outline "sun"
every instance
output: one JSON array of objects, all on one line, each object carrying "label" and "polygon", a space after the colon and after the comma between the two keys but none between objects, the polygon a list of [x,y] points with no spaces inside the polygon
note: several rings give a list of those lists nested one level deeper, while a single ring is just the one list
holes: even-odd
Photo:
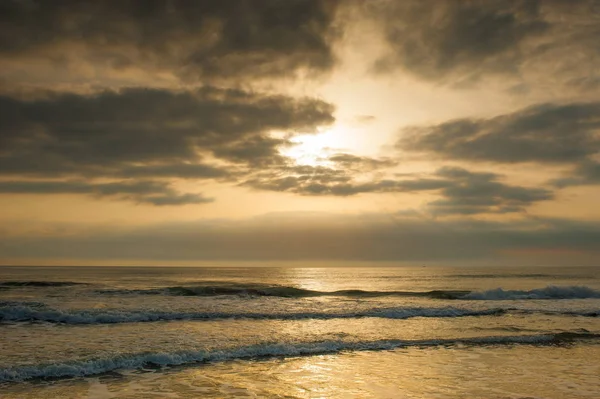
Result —
[{"label": "sun", "polygon": [[342,147],[344,147],[343,138],[343,127],[339,126],[335,126],[314,134],[305,134],[296,136],[290,140],[295,145],[281,149],[280,153],[285,156],[291,158],[299,165],[322,166],[327,166],[331,164],[327,157],[333,153],[340,152]]}]

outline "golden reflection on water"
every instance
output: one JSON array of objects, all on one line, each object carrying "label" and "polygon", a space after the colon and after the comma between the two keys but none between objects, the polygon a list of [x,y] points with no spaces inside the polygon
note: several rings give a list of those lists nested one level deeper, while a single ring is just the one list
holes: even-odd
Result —
[{"label": "golden reflection on water", "polygon": [[114,373],[91,378],[15,385],[3,391],[3,399],[62,398],[115,398],[124,399],[169,398],[340,398],[481,398],[498,399],[530,397],[588,399],[600,397],[600,365],[596,360],[600,354],[599,344],[569,347],[538,347],[534,346],[459,348],[410,348],[391,351],[346,353],[327,355],[247,361],[235,361],[158,370],[126,372],[122,375]]},{"label": "golden reflection on water", "polygon": [[[289,269],[281,269],[284,274],[284,279],[288,281],[290,285],[305,289],[319,291],[332,291],[346,289],[375,290],[382,287],[372,280],[373,274],[369,268],[291,268]],[[390,272],[400,275],[405,274],[408,270],[399,271],[395,269]]]},{"label": "golden reflection on water", "polygon": [[316,291],[328,291],[332,288],[319,277],[322,273],[322,269],[318,269],[314,268],[310,269],[298,268],[285,269],[287,279],[289,279],[291,286],[295,286],[304,289]]}]

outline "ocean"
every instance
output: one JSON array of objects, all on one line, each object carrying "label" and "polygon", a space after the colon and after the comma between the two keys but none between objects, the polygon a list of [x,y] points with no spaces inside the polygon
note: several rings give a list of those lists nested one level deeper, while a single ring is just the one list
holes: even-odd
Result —
[{"label": "ocean", "polygon": [[475,268],[446,267],[280,268],[98,267],[0,267],[0,398],[464,398],[600,398],[600,268]]}]

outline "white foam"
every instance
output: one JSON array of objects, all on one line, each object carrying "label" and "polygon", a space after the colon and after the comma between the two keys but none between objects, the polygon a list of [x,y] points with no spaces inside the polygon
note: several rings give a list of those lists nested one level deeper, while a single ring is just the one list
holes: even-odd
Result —
[{"label": "white foam", "polygon": [[600,290],[596,290],[585,286],[568,286],[564,287],[558,286],[548,286],[544,288],[529,290],[505,290],[501,288],[480,292],[473,292],[463,296],[459,299],[484,300],[512,300],[535,299],[573,299],[596,298],[600,298]]}]

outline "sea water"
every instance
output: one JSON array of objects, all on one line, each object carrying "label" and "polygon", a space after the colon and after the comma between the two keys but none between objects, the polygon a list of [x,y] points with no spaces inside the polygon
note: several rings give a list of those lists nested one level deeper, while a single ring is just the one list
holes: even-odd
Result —
[{"label": "sea water", "polygon": [[61,267],[0,267],[0,398],[478,398],[599,398],[600,390],[600,268],[443,268],[429,267],[297,268]]}]

